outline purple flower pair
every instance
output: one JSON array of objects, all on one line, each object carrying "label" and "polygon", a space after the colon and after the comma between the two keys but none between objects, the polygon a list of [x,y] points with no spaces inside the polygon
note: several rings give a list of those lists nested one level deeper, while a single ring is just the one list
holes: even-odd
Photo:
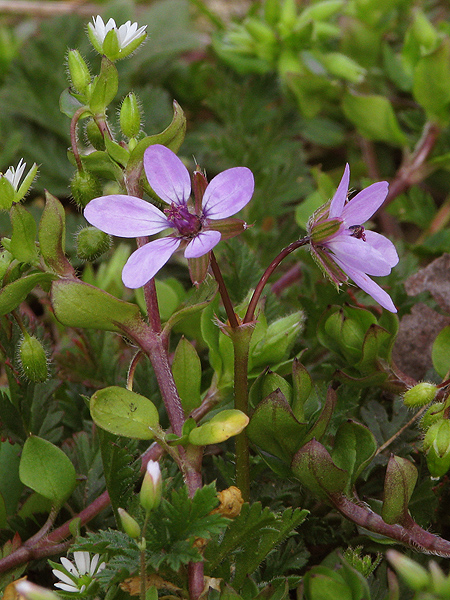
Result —
[{"label": "purple flower pair", "polygon": [[[243,167],[230,168],[214,177],[208,185],[199,171],[193,174],[201,184],[195,186],[196,196],[194,203],[190,200],[191,190],[191,181],[189,173],[181,161],[171,150],[161,145],[153,145],[146,149],[144,156],[144,168],[149,184],[157,195],[169,206],[163,212],[147,201],[132,196],[120,195],[103,196],[92,200],[83,211],[89,223],[109,234],[121,237],[141,237],[159,233],[169,228],[173,230],[168,236],[148,242],[136,250],[129,258],[122,272],[122,280],[128,288],[137,288],[143,286],[158,272],[180,246],[186,246],[184,255],[190,262],[209,254],[222,237],[230,237],[245,229],[246,225],[243,221],[228,218],[243,208],[251,199],[254,188],[254,179],[250,169]],[[199,269],[204,276],[209,260]]]},{"label": "purple flower pair", "polygon": [[350,171],[347,163],[341,181],[331,201],[319,209],[312,217],[308,225],[312,255],[324,272],[337,286],[351,278],[355,284],[370,295],[382,306],[393,313],[397,311],[389,295],[367,275],[379,276],[388,275],[399,260],[395,247],[390,240],[372,230],[366,230],[363,226],[382,205],[388,193],[388,182],[375,183],[358,193],[355,197],[347,201]]}]

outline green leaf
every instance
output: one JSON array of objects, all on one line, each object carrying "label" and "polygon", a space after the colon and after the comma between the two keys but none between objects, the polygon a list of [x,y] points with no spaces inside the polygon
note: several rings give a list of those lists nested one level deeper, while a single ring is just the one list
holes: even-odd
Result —
[{"label": "green leaf", "polygon": [[2,316],[17,308],[26,298],[36,285],[50,282],[54,277],[49,273],[34,273],[21,278],[7,285],[0,290],[0,316]]},{"label": "green leaf", "polygon": [[111,386],[95,392],[90,401],[90,407],[91,415],[95,423],[100,427],[111,433],[122,436],[146,440],[154,439],[154,430],[159,424],[159,417],[157,409],[150,400],[129,390],[115,386]]},{"label": "green leaf", "polygon": [[192,430],[189,434],[189,442],[194,445],[199,446],[220,443],[242,432],[247,425],[249,420],[247,415],[239,410],[230,409],[226,410],[222,410],[207,422]]},{"label": "green leaf", "polygon": [[29,212],[20,204],[16,204],[11,209],[10,213],[12,226],[13,230],[11,238],[10,251],[19,262],[34,264],[38,261],[39,256],[36,246],[36,235],[37,229],[35,220]]},{"label": "green leaf", "polygon": [[[185,318],[195,314],[196,313],[205,308],[213,301],[217,293],[218,285],[214,278],[208,275],[199,287],[194,289],[190,294],[185,302],[181,306],[181,308],[171,315],[164,328],[164,331],[170,331],[174,326]],[[158,281],[156,284],[158,289]]]},{"label": "green leaf", "polygon": [[381,515],[384,521],[389,524],[397,523],[401,524],[407,520],[409,515],[408,510],[408,505],[418,478],[418,472],[413,463],[402,457],[391,455],[387,466],[384,487],[384,497]]},{"label": "green leaf", "polygon": [[407,138],[400,128],[396,115],[388,98],[378,95],[358,95],[347,92],[344,96],[342,102],[342,106],[345,114],[349,121],[353,123],[360,133],[369,140],[378,141],[383,141],[398,146],[407,146]]},{"label": "green leaf", "polygon": [[433,365],[438,374],[443,378],[445,378],[450,370],[450,326],[448,326],[443,328],[434,341],[432,349],[432,357]]},{"label": "green leaf", "polygon": [[359,475],[371,460],[375,454],[377,447],[376,441],[373,435],[367,427],[352,420],[348,420],[340,425],[336,433],[332,452],[331,456],[337,467],[344,469],[350,474],[348,493],[353,485]]},{"label": "green leaf", "polygon": [[438,48],[432,52],[421,57],[416,65],[414,72],[413,93],[416,100],[424,109],[429,120],[435,120],[443,125],[447,124],[449,120],[450,88],[450,39],[445,37]]},{"label": "green leaf", "polygon": [[70,460],[63,451],[46,440],[36,436],[30,436],[25,443],[20,461],[19,474],[21,481],[36,492],[52,501],[53,505],[60,507],[65,502],[75,488],[76,482],[75,470]]},{"label": "green leaf", "polygon": [[128,162],[130,154],[128,149],[125,148],[119,144],[110,139],[106,134],[104,138],[106,150],[111,158],[116,162],[125,167]]},{"label": "green leaf", "polygon": [[295,417],[301,422],[304,418],[304,406],[312,390],[313,384],[310,374],[297,358],[294,358],[293,365],[293,371],[292,375],[293,381],[293,393],[292,410]]},{"label": "green leaf", "polygon": [[123,333],[122,326],[130,330],[134,327],[139,327],[143,324],[138,306],[118,299],[111,295],[95,287],[77,280],[61,279],[53,283],[51,293],[52,303],[56,318],[65,326],[91,328]]},{"label": "green leaf", "polygon": [[185,413],[190,414],[192,410],[200,405],[201,401],[200,393],[201,377],[202,373],[200,359],[193,345],[183,336],[177,346],[173,360],[172,369],[174,378]]}]

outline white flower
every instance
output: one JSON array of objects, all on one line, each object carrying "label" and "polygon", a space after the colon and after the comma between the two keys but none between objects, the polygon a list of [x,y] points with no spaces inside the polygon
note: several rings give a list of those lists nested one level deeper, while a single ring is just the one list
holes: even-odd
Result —
[{"label": "white flower", "polygon": [[15,191],[18,191],[19,183],[22,177],[24,171],[26,167],[26,163],[21,158],[16,168],[12,167],[12,166],[8,168],[4,176],[12,185]]},{"label": "white flower", "polygon": [[[115,21],[111,17],[105,24],[101,16],[93,17],[93,23],[88,23],[88,31],[92,43],[98,52],[108,54],[104,46],[105,38],[110,31],[115,31],[119,48],[118,53],[108,57],[112,60],[126,56],[138,47],[145,37],[146,25],[138,28],[138,24],[128,21],[117,28]],[[129,52],[122,53],[127,48]]]},{"label": "white flower", "polygon": [[84,592],[93,580],[94,576],[106,567],[106,562],[99,563],[99,554],[95,554],[91,561],[89,552],[76,551],[74,555],[75,564],[71,561],[64,557],[60,559],[64,569],[53,569],[52,572],[60,581],[55,583],[55,587],[68,592]]}]

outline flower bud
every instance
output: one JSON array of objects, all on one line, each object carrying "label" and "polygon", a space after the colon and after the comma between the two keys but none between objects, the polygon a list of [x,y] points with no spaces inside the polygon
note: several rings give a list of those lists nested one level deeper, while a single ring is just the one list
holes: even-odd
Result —
[{"label": "flower bud", "polygon": [[87,171],[77,171],[71,181],[71,190],[73,198],[79,206],[84,207],[94,198],[99,196],[102,190],[100,182],[90,173]]},{"label": "flower bud", "polygon": [[433,384],[425,382],[421,382],[407,391],[404,395],[403,400],[404,404],[409,407],[420,407],[425,405],[432,401],[434,398],[437,390],[437,386]]},{"label": "flower bud", "polygon": [[111,237],[107,234],[93,226],[84,228],[77,233],[77,255],[81,260],[92,261],[96,259],[108,250],[111,245]]},{"label": "flower bud", "polygon": [[401,553],[394,550],[388,550],[386,556],[391,564],[397,572],[406,583],[410,587],[415,591],[421,590],[429,586],[430,582],[430,577],[426,569],[416,562]]},{"label": "flower bud", "polygon": [[105,143],[104,138],[97,124],[94,119],[89,119],[86,125],[85,131],[87,140],[95,149],[101,151],[105,150]]},{"label": "flower bud", "polygon": [[122,104],[120,112],[120,126],[123,133],[126,137],[131,138],[136,137],[139,133],[141,126],[141,120],[139,107],[136,95],[131,91],[125,98]]},{"label": "flower bud", "polygon": [[159,505],[162,497],[162,481],[160,467],[158,462],[150,460],[147,464],[146,472],[144,476],[139,498],[141,505],[147,513],[151,511]]},{"label": "flower bud", "polygon": [[26,334],[23,339],[19,347],[19,355],[20,361],[24,375],[31,381],[38,383],[46,381],[48,374],[48,366],[46,353],[41,343],[36,337]]},{"label": "flower bud", "polygon": [[86,63],[78,50],[69,50],[68,55],[68,66],[71,83],[75,91],[84,94],[91,80],[91,75]]},{"label": "flower bud", "polygon": [[118,511],[123,529],[128,536],[133,539],[138,539],[141,535],[141,530],[139,525],[137,522],[128,512],[121,508],[118,508]]},{"label": "flower bud", "polygon": [[447,419],[442,419],[430,427],[425,435],[423,445],[428,451],[426,456],[428,468],[432,477],[440,477],[446,474],[450,467],[450,421]]}]

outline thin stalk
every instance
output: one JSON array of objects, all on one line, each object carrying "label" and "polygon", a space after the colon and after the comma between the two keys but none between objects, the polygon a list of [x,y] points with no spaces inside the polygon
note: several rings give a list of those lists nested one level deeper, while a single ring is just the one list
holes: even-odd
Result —
[{"label": "thin stalk", "polygon": [[431,403],[429,403],[421,408],[417,413],[415,413],[413,417],[403,426],[392,436],[384,443],[378,448],[375,454],[376,455],[380,454],[383,451],[394,441],[408,428],[428,409]]},{"label": "thin stalk", "polygon": [[70,129],[70,133],[71,145],[74,156],[77,166],[78,171],[84,171],[78,147],[77,140],[77,125],[80,118],[83,113],[86,112],[86,107],[82,106],[75,112],[71,120]]},{"label": "thin stalk", "polygon": [[[253,328],[251,327],[240,326],[240,328],[232,332],[231,337],[233,342],[234,352],[234,407],[248,415],[249,410],[248,401],[248,366],[249,346]],[[245,431],[237,435],[235,440],[236,456],[236,484],[240,491],[245,502],[249,502],[250,498],[250,464],[249,443],[247,435]]]},{"label": "thin stalk", "polygon": [[211,252],[211,267],[215,278],[218,284],[219,288],[219,292],[231,327],[234,329],[238,328],[239,324],[229,296],[228,291],[226,287],[217,261],[213,252]]},{"label": "thin stalk", "polygon": [[249,323],[253,321],[256,307],[264,288],[268,280],[280,263],[290,254],[296,249],[309,243],[309,237],[307,236],[292,243],[281,251],[272,261],[264,273],[256,287],[250,302],[245,316],[242,323]]}]

